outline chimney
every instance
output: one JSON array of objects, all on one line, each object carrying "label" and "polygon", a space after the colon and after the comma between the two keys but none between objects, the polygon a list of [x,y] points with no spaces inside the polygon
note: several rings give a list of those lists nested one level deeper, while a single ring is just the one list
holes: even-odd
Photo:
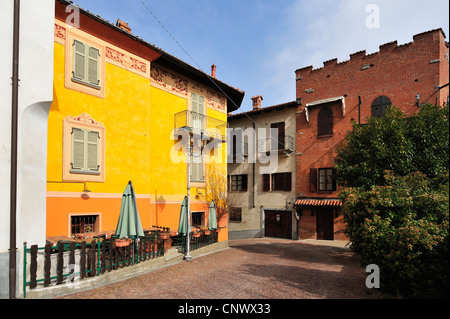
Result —
[{"label": "chimney", "polygon": [[217,65],[213,64],[211,66],[211,76],[215,78],[216,76],[216,66]]},{"label": "chimney", "polygon": [[259,96],[255,96],[251,98],[253,102],[253,110],[256,110],[261,109],[261,106],[263,98],[261,95],[257,95]]},{"label": "chimney", "polygon": [[129,24],[122,21],[119,18],[116,23],[116,26],[129,33],[131,33],[131,28],[127,25]]}]

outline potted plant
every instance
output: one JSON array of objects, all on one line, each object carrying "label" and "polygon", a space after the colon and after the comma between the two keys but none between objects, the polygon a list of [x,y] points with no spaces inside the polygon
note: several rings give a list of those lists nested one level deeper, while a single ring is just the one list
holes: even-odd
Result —
[{"label": "potted plant", "polygon": [[125,247],[130,245],[131,241],[131,239],[127,238],[123,238],[121,239],[115,239],[115,243],[116,247]]},{"label": "potted plant", "polygon": [[159,234],[161,239],[166,240],[170,238],[170,233],[162,232],[160,233]]}]

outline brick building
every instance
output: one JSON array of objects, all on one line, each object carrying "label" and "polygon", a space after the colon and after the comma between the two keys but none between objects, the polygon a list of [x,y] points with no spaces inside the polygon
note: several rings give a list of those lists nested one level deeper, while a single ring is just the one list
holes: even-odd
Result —
[{"label": "brick building", "polygon": [[364,124],[369,116],[382,116],[385,108],[391,105],[397,106],[408,115],[415,114],[424,103],[440,104],[448,103],[449,89],[449,45],[441,28],[414,35],[412,42],[400,45],[395,41],[381,45],[378,52],[367,54],[363,50],[350,55],[350,60],[339,62],[335,59],[324,62],[323,67],[316,69],[310,66],[296,70],[296,94],[298,106],[296,114],[297,129],[296,140],[296,206],[300,216],[299,227],[299,238],[334,239],[345,239],[345,226],[341,212],[341,204],[337,196],[340,187],[336,186],[334,167],[335,149],[351,128],[351,119]]}]

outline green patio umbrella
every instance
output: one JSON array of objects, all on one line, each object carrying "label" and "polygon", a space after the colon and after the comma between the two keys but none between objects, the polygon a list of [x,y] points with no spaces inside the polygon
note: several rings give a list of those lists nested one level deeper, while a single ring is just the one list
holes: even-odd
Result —
[{"label": "green patio umbrella", "polygon": [[209,208],[208,229],[209,228],[210,230],[217,229],[217,219],[216,210],[215,206],[214,201],[212,201]]},{"label": "green patio umbrella", "polygon": [[122,198],[121,209],[119,219],[115,233],[117,238],[124,238],[128,237],[134,239],[136,239],[140,237],[144,237],[144,234],[140,219],[139,214],[136,203],[136,196],[131,182],[130,180],[123,194]]},{"label": "green patio umbrella", "polygon": [[180,212],[180,218],[178,230],[178,233],[185,235],[188,231],[187,218],[188,211],[187,202],[187,196],[185,196],[183,201],[181,205]]}]

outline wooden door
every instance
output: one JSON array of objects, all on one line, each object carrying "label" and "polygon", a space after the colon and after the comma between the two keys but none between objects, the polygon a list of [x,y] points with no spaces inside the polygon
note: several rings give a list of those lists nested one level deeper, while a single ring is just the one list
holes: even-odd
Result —
[{"label": "wooden door", "polygon": [[333,232],[333,211],[332,209],[328,209],[318,208],[317,211],[316,220],[317,224],[316,225],[317,239],[322,240],[334,240]]},{"label": "wooden door", "polygon": [[278,129],[278,133],[277,136],[272,136],[271,143],[271,149],[274,150],[281,150],[285,149],[285,124],[284,122],[280,122],[278,123],[272,123],[271,125],[271,129]]},{"label": "wooden door", "polygon": [[292,237],[292,212],[288,211],[265,211],[265,236],[268,237],[284,238],[291,239]]}]

